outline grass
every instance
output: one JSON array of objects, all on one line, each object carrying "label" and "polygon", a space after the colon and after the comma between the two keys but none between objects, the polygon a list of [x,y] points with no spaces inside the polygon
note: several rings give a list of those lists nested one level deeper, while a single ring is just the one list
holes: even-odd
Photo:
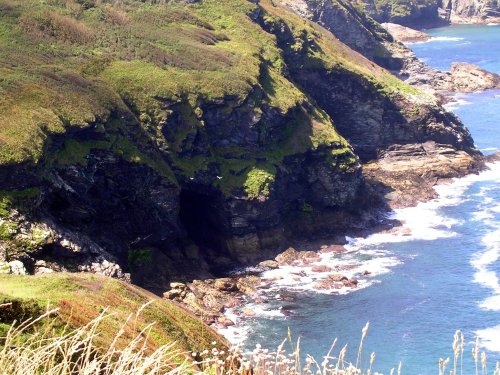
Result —
[{"label": "grass", "polygon": [[[59,309],[54,317],[59,325],[77,329],[97,318],[105,309],[110,316],[100,328],[97,340],[98,345],[107,347],[114,342],[116,333],[123,331],[119,339],[114,344],[117,349],[122,349],[153,321],[157,323],[149,329],[150,333],[147,342],[148,351],[152,352],[163,346],[172,344],[172,349],[184,352],[201,350],[215,341],[220,343],[219,348],[225,348],[225,343],[215,332],[185,310],[140,288],[117,280],[90,274],[75,274],[57,273],[48,275],[26,276],[0,275],[1,295],[4,304],[15,300],[22,305],[28,304],[43,310],[48,306]],[[131,312],[137,311],[146,304],[141,310],[141,316],[123,326]],[[0,314],[0,321],[4,322],[6,309],[1,309]]]},{"label": "grass", "polygon": [[[92,320],[83,323],[77,328],[62,326],[55,316],[59,313],[59,309],[48,310],[44,313],[34,309],[30,312],[36,315],[11,326],[1,338],[0,353],[0,369],[7,375],[56,374],[60,375],[78,373],[113,374],[178,374],[275,375],[362,375],[379,374],[375,371],[376,353],[371,353],[367,368],[360,368],[363,351],[363,343],[368,331],[369,323],[363,328],[355,364],[346,361],[347,345],[337,349],[337,338],[333,343],[321,362],[308,355],[302,356],[299,339],[293,342],[290,332],[287,339],[273,352],[258,346],[247,356],[237,347],[222,349],[211,343],[203,351],[183,352],[176,348],[174,343],[167,343],[154,349],[150,348],[149,343],[154,336],[153,329],[155,325],[153,321],[141,328],[136,335],[122,343],[122,336],[145,315],[148,303],[130,313],[122,325],[110,332],[108,326],[115,317],[106,307]],[[439,358],[438,375],[456,375],[463,373],[464,335],[459,330],[454,335],[452,360]],[[475,367],[471,374],[487,374],[487,361],[486,354],[480,351],[478,339],[472,351]],[[111,333],[111,341],[103,345],[101,336],[104,331]],[[397,369],[392,369],[390,373],[401,375],[404,371],[401,361]],[[493,375],[500,375],[500,368],[497,362]],[[2,304],[0,310],[12,308],[10,304]]]},{"label": "grass", "polygon": [[[289,68],[357,76],[376,92],[390,97],[423,95],[343,45],[326,30],[267,0],[256,4],[243,0],[207,0],[190,4],[124,0],[117,2],[81,0],[0,0],[0,110],[3,114],[0,129],[0,166],[24,163],[42,163],[49,168],[65,168],[71,165],[87,166],[89,155],[100,150],[107,150],[129,162],[145,164],[175,184],[208,173],[214,185],[227,195],[245,191],[250,199],[265,197],[287,157],[321,149],[341,150],[338,155],[352,154],[333,162],[346,170],[358,164],[349,144],[336,130],[334,122],[289,75]],[[254,126],[259,135],[256,142],[239,143],[232,140],[243,126]],[[266,178],[252,171],[258,161],[273,171]],[[99,133],[97,138],[80,139],[78,134],[87,129]],[[246,125],[240,120],[252,116],[259,119],[255,125]],[[280,39],[284,29],[291,31],[286,44]],[[233,142],[226,146],[217,145],[225,136]],[[239,149],[239,155],[227,155],[227,148]],[[217,107],[217,120],[206,113]],[[200,139],[206,143],[201,153],[199,145]],[[329,161],[338,154],[325,153]],[[264,21],[255,22],[258,14]]]}]

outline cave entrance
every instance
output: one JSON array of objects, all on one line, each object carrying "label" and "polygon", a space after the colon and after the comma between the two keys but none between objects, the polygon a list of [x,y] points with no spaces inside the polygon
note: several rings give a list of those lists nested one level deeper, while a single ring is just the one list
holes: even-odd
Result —
[{"label": "cave entrance", "polygon": [[200,192],[190,189],[182,189],[180,193],[180,209],[179,214],[180,220],[186,230],[189,237],[201,248],[207,248],[219,251],[226,248],[225,241],[225,237],[226,233],[224,225],[226,219],[224,215],[222,202],[215,194]]}]

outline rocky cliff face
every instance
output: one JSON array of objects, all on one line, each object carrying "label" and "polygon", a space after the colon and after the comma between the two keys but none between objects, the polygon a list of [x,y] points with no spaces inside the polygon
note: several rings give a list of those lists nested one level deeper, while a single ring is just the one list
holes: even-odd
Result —
[{"label": "rocky cliff face", "polygon": [[359,0],[358,2],[369,15],[379,22],[391,22],[414,28],[425,28],[434,27],[448,23],[472,23],[495,22],[500,16],[500,6],[497,0],[420,0],[416,1],[400,0],[395,1],[377,0]]},{"label": "rocky cliff face", "polygon": [[434,27],[444,23],[440,17],[438,12],[439,2],[436,0],[419,0],[415,1],[403,0],[390,1],[386,0],[357,0],[357,3],[372,17],[380,23],[387,22],[395,23],[415,28]]},{"label": "rocky cliff face", "polygon": [[500,4],[495,0],[442,0],[438,3],[443,12],[442,11],[443,16],[453,23],[471,23],[492,22],[496,19],[500,18]]},{"label": "rocky cliff face", "polygon": [[[442,149],[471,161],[464,167],[446,171],[446,177],[471,171],[478,156],[470,136],[458,119],[443,110],[433,98],[414,89],[336,39],[329,31],[274,2],[264,0],[257,4],[241,0],[222,2],[207,0],[193,4],[147,5],[132,0],[117,8],[92,2],[45,9],[43,4],[20,2],[2,4],[1,20],[17,32],[5,36],[29,51],[33,61],[24,61],[15,51],[4,46],[0,58],[22,64],[5,70],[7,79],[0,82],[4,125],[0,130],[0,236],[0,256],[8,269],[23,270],[12,260],[21,260],[28,272],[91,271],[129,280],[161,293],[171,280],[198,278],[273,255],[291,240],[366,228],[377,221],[377,208],[384,206],[381,182],[363,172],[360,161],[367,162],[425,142],[434,145],[426,148],[431,159]],[[312,8],[312,13],[327,26],[337,20],[354,25],[350,33],[339,33],[338,38],[371,57],[392,64],[370,44],[391,37],[345,3],[342,7]],[[46,46],[58,46],[48,52]]]}]

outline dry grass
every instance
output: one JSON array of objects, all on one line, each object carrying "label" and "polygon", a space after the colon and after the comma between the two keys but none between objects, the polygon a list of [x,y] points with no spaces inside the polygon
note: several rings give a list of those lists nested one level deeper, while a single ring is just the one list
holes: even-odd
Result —
[{"label": "dry grass", "polygon": [[36,15],[22,16],[20,20],[20,25],[23,31],[36,38],[43,39],[48,38],[69,43],[74,43],[85,44],[90,42],[94,37],[93,32],[83,23],[73,18],[54,12],[48,11]]},{"label": "dry grass", "polygon": [[[130,315],[123,326],[116,331],[114,338],[107,347],[99,346],[100,327],[107,324],[110,314],[106,308],[97,318],[77,329],[66,327],[56,329],[54,317],[57,309],[49,311],[35,319],[31,319],[10,328],[5,337],[0,338],[0,372],[5,375],[58,374],[181,374],[240,375],[306,375],[310,374],[327,375],[361,375],[380,374],[372,369],[376,356],[371,352],[368,370],[358,368],[363,349],[363,341],[367,333],[369,324],[364,327],[355,365],[346,361],[347,346],[342,347],[335,355],[336,339],[321,362],[309,356],[303,357],[300,351],[300,339],[294,344],[289,331],[287,339],[273,352],[263,349],[258,344],[251,354],[243,355],[239,348],[235,347],[226,352],[215,347],[196,353],[183,353],[174,348],[174,343],[164,345],[152,351],[147,348],[148,337],[154,322],[148,325],[124,347],[117,344],[127,325],[137,319],[146,305]],[[453,369],[447,370],[450,360],[439,359],[439,375],[444,375],[447,371],[451,375],[463,374],[462,362],[464,353],[464,338],[461,332],[457,331],[454,338],[453,346],[454,352]],[[472,352],[475,363],[475,374],[487,375],[486,353],[479,351],[479,340]],[[396,369],[392,369],[390,374],[402,374],[402,364]],[[289,353],[283,349],[287,340],[293,349]],[[499,363],[491,374],[500,375]]]}]

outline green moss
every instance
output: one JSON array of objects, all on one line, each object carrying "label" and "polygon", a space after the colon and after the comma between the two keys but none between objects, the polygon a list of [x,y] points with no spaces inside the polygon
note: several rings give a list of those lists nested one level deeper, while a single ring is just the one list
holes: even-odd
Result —
[{"label": "green moss", "polygon": [[264,196],[268,196],[270,192],[270,188],[271,184],[275,181],[276,171],[274,166],[266,165],[268,166],[260,166],[252,168],[246,175],[246,179],[243,186],[245,191],[250,199],[254,199],[258,197],[262,194]]},{"label": "green moss", "polygon": [[16,223],[9,221],[1,220],[0,218],[0,239],[5,240],[9,240],[13,239],[16,233],[18,225]]},{"label": "green moss", "polygon": [[151,260],[151,249],[149,248],[140,248],[138,249],[129,249],[128,254],[128,261],[129,267],[133,268],[139,266],[150,264]]},{"label": "green moss", "polygon": [[67,139],[64,143],[61,149],[57,153],[54,157],[57,164],[61,166],[74,165],[86,165],[88,161],[86,157],[90,154],[92,150],[99,149],[105,149],[109,148],[109,142],[103,141],[96,141],[92,140],[80,141],[73,139]]},{"label": "green moss", "polygon": [[11,208],[17,207],[22,208],[27,207],[39,196],[40,192],[38,188],[29,188],[21,190],[0,190],[0,218],[4,218],[8,216]]}]

